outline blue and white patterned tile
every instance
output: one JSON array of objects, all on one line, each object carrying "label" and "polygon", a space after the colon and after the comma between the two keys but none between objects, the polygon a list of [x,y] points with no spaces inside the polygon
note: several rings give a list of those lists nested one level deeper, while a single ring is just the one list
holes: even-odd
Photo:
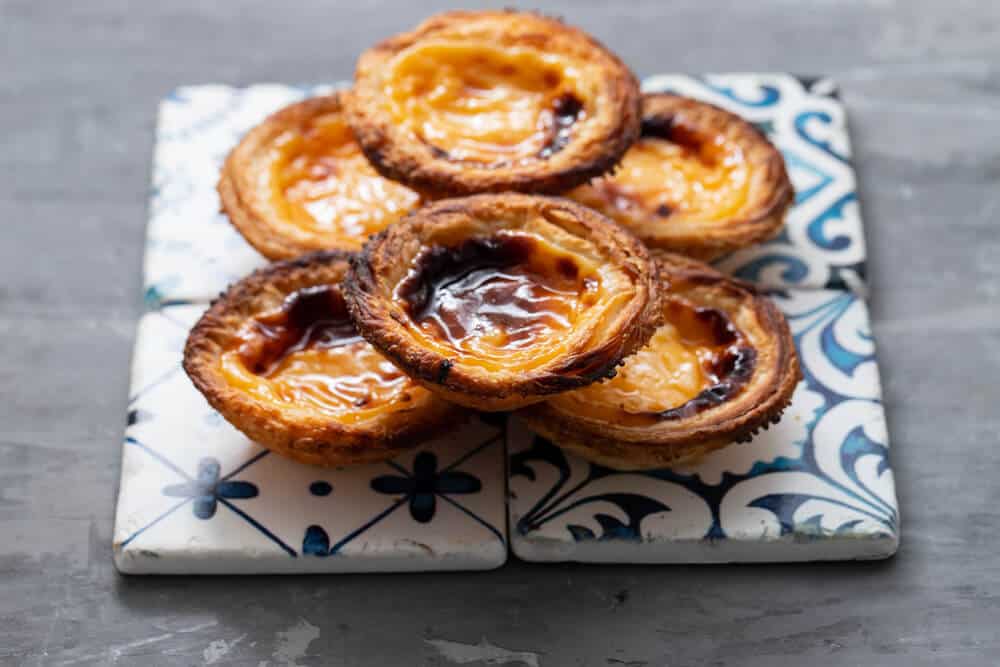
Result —
[{"label": "blue and white patterned tile", "polygon": [[[819,80],[807,85],[791,76],[774,73],[700,76],[663,75],[647,78],[645,90],[672,90],[723,106],[751,120],[766,132],[784,154],[798,194],[783,235],[771,242],[735,253],[719,262],[722,269],[770,287],[849,288],[863,294],[865,249],[853,171],[851,167],[845,112],[828,80]],[[148,306],[212,299],[232,282],[265,263],[221,215],[215,186],[223,158],[244,133],[276,109],[305,97],[330,90],[337,86],[298,87],[270,84],[236,88],[216,85],[183,87],[161,103],[154,160],[152,195],[145,262],[144,288]]]},{"label": "blue and white patterned tile", "polygon": [[515,421],[508,428],[510,518],[512,549],[522,559],[536,561],[687,563],[864,559],[886,558],[898,547],[898,514],[874,346],[865,302],[849,291],[797,290],[774,295],[790,321],[805,376],[781,422],[745,444],[734,444],[687,468],[639,473],[615,472],[563,452]]},{"label": "blue and white patterned tile", "polygon": [[114,558],[120,570],[127,573],[284,573],[490,569],[504,564],[507,555],[503,429],[476,419],[387,463],[332,469],[298,464],[263,450],[229,425],[194,388],[179,365],[186,333],[203,310],[201,306],[170,306],[144,316],[139,325],[131,379],[132,393],[123,452],[122,475],[114,535]]}]

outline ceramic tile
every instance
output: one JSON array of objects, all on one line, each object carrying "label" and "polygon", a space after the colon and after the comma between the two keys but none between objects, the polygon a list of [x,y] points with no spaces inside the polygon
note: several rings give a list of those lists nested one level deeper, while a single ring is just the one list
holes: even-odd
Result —
[{"label": "ceramic tile", "polygon": [[898,515],[874,346],[865,302],[849,291],[809,290],[774,295],[789,319],[805,375],[780,423],[745,444],[735,444],[711,454],[699,464],[680,469],[638,473],[615,472],[565,453],[514,421],[508,431],[511,549],[522,559],[536,561],[647,562],[734,562],[888,558],[898,546]]},{"label": "ceramic tile", "polygon": [[486,569],[500,566],[507,559],[502,429],[476,419],[390,462],[342,469],[327,469],[294,463],[269,453],[244,437],[207,404],[180,368],[181,352],[188,330],[200,314],[201,306],[173,306],[145,315],[139,326],[131,378],[133,390],[123,451],[122,476],[114,537],[114,556],[120,570],[127,573],[285,573]]},{"label": "ceramic tile", "polygon": [[[114,544],[118,568],[133,573],[223,573],[383,571],[492,568],[507,558],[503,428],[475,421],[390,463],[332,471],[288,462],[248,441],[209,407],[180,370],[180,350],[204,303],[264,262],[220,215],[215,183],[224,155],[246,131],[278,107],[333,88],[266,85],[246,87],[194,86],[177,89],[160,107],[143,284],[150,313],[141,320],[137,339]],[[784,232],[776,240],[722,259],[719,268],[781,292],[776,297],[789,316],[807,373],[783,421],[748,444],[730,446],[689,469],[639,474],[614,473],[564,454],[514,421],[507,430],[512,549],[522,558],[541,561],[670,562],[775,561],[887,557],[897,549],[898,518],[872,341],[864,303],[865,249],[844,111],[829,80],[804,81],[781,73],[701,76],[663,75],[646,79],[645,90],[673,90],[732,109],[760,127],[784,153],[798,195]],[[429,482],[439,493],[423,493]]]},{"label": "ceramic tile", "polygon": [[[718,263],[722,269],[770,287],[848,288],[863,294],[865,249],[844,111],[829,80],[805,82],[779,73],[698,76],[662,75],[649,77],[643,84],[647,90],[673,90],[723,106],[751,120],[770,137],[784,154],[798,194],[784,233],[771,242],[733,254]],[[232,229],[220,211],[215,186],[220,165],[229,150],[247,130],[282,105],[328,90],[332,86],[298,87],[269,84],[238,88],[213,85],[180,88],[161,104],[154,161],[152,200],[145,265],[144,290],[150,308],[165,303],[208,300],[265,261]]]}]

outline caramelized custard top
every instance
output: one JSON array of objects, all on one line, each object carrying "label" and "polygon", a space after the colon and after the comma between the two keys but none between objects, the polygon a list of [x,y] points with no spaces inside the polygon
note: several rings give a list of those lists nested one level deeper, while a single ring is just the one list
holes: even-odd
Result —
[{"label": "caramelized custard top", "polygon": [[413,47],[401,53],[393,64],[387,91],[397,120],[441,157],[454,161],[496,168],[544,159],[561,150],[569,141],[575,124],[586,116],[577,81],[578,73],[555,57],[538,51],[523,48],[503,50],[489,46],[449,42],[434,42]]},{"label": "caramelized custard top", "polygon": [[303,289],[288,296],[280,308],[250,320],[240,332],[240,344],[222,355],[222,369],[229,383],[261,399],[287,407],[316,410],[344,421],[356,421],[380,411],[413,400],[417,393],[426,391],[415,386],[403,373],[381,355],[357,333],[347,314],[346,305],[337,286],[322,285]]},{"label": "caramelized custard top", "polygon": [[403,185],[384,178],[376,173],[362,153],[340,113],[331,113],[313,118],[303,127],[283,133],[276,139],[270,177],[272,204],[281,216],[305,232],[327,236],[343,245],[359,248],[366,237],[379,231],[420,205],[419,195]]},{"label": "caramelized custard top", "polygon": [[689,417],[738,395],[752,376],[756,360],[756,351],[724,312],[715,308],[699,307],[679,297],[667,297],[665,307],[665,320],[645,348],[628,358],[614,379],[552,398],[576,411],[611,420],[616,419],[617,411],[623,411],[640,422],[671,420]]},{"label": "caramelized custard top", "polygon": [[747,203],[750,180],[749,169],[740,147],[722,135],[708,136],[687,124],[681,114],[669,120],[644,120],[641,138],[629,149],[615,174],[577,188],[570,196],[624,224],[643,222],[652,216],[667,223],[674,220],[715,222],[735,218]]},{"label": "caramelized custard top", "polygon": [[571,255],[560,252],[535,235],[504,230],[492,238],[474,238],[454,247],[435,246],[418,255],[406,278],[396,288],[395,298],[402,303],[414,326],[424,340],[447,355],[459,352],[474,356],[478,365],[500,367],[514,355],[541,347],[538,358],[548,357],[552,341],[571,328],[581,313],[595,303],[600,283],[596,275],[582,268]]}]

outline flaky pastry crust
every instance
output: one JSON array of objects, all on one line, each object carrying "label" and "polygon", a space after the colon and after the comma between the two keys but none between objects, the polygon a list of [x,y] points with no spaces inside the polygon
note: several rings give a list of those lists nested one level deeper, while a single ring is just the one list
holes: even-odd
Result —
[{"label": "flaky pastry crust", "polygon": [[[656,327],[659,312],[655,287],[654,265],[645,247],[631,234],[589,209],[564,199],[509,193],[443,200],[427,206],[373,238],[357,256],[345,284],[348,305],[358,330],[380,351],[413,378],[450,401],[487,411],[510,410],[613,375],[621,360],[645,343]],[[474,355],[447,346],[422,331],[399,297],[400,285],[412,278],[421,258],[442,248],[452,248],[522,232],[559,249],[561,261],[579,261],[580,277],[593,274],[591,303],[567,329],[530,347],[514,349],[496,364],[486,363]]]},{"label": "flaky pastry crust", "polygon": [[[752,285],[727,277],[703,263],[680,256],[663,254],[660,258],[660,286],[666,304],[671,296],[679,296],[689,303],[724,313],[753,349],[752,372],[736,394],[719,402],[688,403],[671,412],[672,418],[661,418],[667,413],[638,415],[623,405],[599,400],[601,396],[589,396],[584,400],[566,400],[568,394],[522,409],[515,414],[526,422],[530,429],[586,459],[614,469],[626,470],[659,469],[693,461],[712,451],[734,442],[749,441],[758,430],[778,421],[802,376],[792,337],[785,319],[772,301],[757,292]],[[646,399],[655,388],[639,387]]]},{"label": "flaky pastry crust", "polygon": [[[780,232],[787,212],[794,200],[794,192],[781,153],[755,126],[736,115],[713,105],[669,92],[643,95],[643,122],[640,137],[623,159],[620,169],[613,175],[573,190],[568,196],[600,211],[631,230],[650,247],[709,261],[733,251],[771,238]],[[731,183],[710,183],[691,181],[667,161],[662,166],[668,174],[663,181],[677,179],[704,192],[715,187],[728,188],[738,191],[727,193],[733,198],[719,202],[717,208],[685,210],[685,203],[673,200],[674,193],[633,182],[647,165],[640,156],[659,141],[667,141],[696,156],[699,152],[720,153],[712,156],[720,169],[737,174]]]},{"label": "flaky pastry crust", "polygon": [[[429,18],[412,31],[391,37],[362,54],[357,64],[353,94],[344,102],[351,125],[370,162],[384,175],[440,197],[504,191],[551,193],[566,190],[612,169],[638,135],[640,126],[640,94],[637,79],[617,57],[589,35],[559,21],[536,14],[511,11],[451,12]],[[458,63],[459,77],[483,76],[486,61],[512,59],[498,66],[498,73],[517,66],[531,75],[552,67],[554,87],[566,90],[545,113],[554,113],[544,130],[551,134],[547,146],[530,155],[498,156],[493,162],[454,155],[409,125],[413,115],[399,110],[393,78],[406,59],[422,49],[440,49],[471,58],[470,51],[481,51],[484,59]],[[492,82],[481,85],[495,94],[499,87]]]},{"label": "flaky pastry crust", "polygon": [[347,423],[306,407],[282,405],[263,400],[231,385],[222,369],[222,356],[240,345],[240,330],[257,316],[280,309],[289,296],[305,288],[324,285],[339,285],[348,269],[351,253],[338,251],[313,253],[292,261],[278,262],[257,271],[233,285],[213,303],[191,331],[185,347],[183,367],[195,386],[230,423],[256,442],[282,455],[303,463],[327,466],[374,462],[389,459],[449,426],[466,419],[466,411],[413,384],[408,385],[396,405],[371,417]]},{"label": "flaky pastry crust", "polygon": [[[230,153],[223,165],[217,187],[222,209],[236,229],[256,250],[269,259],[291,259],[308,252],[337,249],[358,250],[369,235],[378,231],[420,205],[421,196],[402,185],[385,180],[370,167],[353,138],[342,115],[342,92],[297,102],[278,111],[250,130]],[[310,166],[291,165],[302,172],[299,190],[323,189],[323,178],[340,179],[344,185],[327,194],[341,202],[322,202],[325,219],[322,224],[312,221],[309,213],[297,212],[306,222],[297,221],[291,205],[282,194],[275,195],[275,172],[283,162],[296,160],[282,155],[282,150],[294,142],[300,147],[300,152],[316,158]],[[322,127],[345,126],[338,136],[324,139]],[[335,142],[327,156],[317,144],[325,140]]]}]

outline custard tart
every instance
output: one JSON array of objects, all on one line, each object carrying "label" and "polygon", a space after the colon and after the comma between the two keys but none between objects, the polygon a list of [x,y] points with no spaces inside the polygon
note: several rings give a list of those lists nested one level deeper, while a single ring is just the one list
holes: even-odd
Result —
[{"label": "custard tart", "polygon": [[555,192],[574,187],[613,168],[638,135],[640,126],[640,91],[635,77],[617,57],[586,33],[541,15],[511,11],[455,12],[434,16],[411,31],[389,38],[362,54],[357,64],[353,94],[345,102],[348,118],[366,155],[382,174],[421,190],[449,196],[502,191]]},{"label": "custard tart", "polygon": [[615,173],[573,190],[568,196],[599,211],[631,230],[651,248],[673,251],[707,261],[737,249],[778,235],[795,195],[781,154],[757,128],[734,114],[707,103],[672,94],[662,93],[644,95],[642,128],[639,140],[629,149]]},{"label": "custard tart", "polygon": [[289,259],[311,251],[330,249],[358,250],[368,236],[379,231],[420,205],[420,195],[405,186],[381,177],[370,165],[357,144],[342,112],[340,93],[301,101],[276,112],[250,131],[231,152],[223,167],[218,187],[223,210],[237,229],[255,249],[269,259]]},{"label": "custard tart", "polygon": [[613,375],[621,360],[644,344],[654,330],[659,311],[656,305],[655,266],[644,246],[630,233],[587,208],[564,199],[510,193],[444,200],[428,205],[369,241],[353,263],[345,288],[349,309],[358,329],[373,345],[417,381],[450,401],[487,411],[514,409]]},{"label": "custard tart", "polygon": [[340,287],[349,265],[349,253],[332,251],[308,255],[293,261],[275,263],[236,283],[209,308],[192,330],[185,346],[184,368],[199,391],[229,422],[257,443],[299,462],[330,466],[386,460],[461,419],[466,412],[417,385],[362,338],[351,323]]},{"label": "custard tart", "polygon": [[732,279],[699,262],[676,255],[663,254],[660,260],[659,287],[663,320],[646,346],[627,359],[614,379],[557,396],[517,412],[532,430],[584,458],[608,467],[623,470],[656,469],[691,461],[735,441],[748,441],[756,431],[778,421],[801,377],[796,351],[785,319],[774,303],[746,283]]}]

